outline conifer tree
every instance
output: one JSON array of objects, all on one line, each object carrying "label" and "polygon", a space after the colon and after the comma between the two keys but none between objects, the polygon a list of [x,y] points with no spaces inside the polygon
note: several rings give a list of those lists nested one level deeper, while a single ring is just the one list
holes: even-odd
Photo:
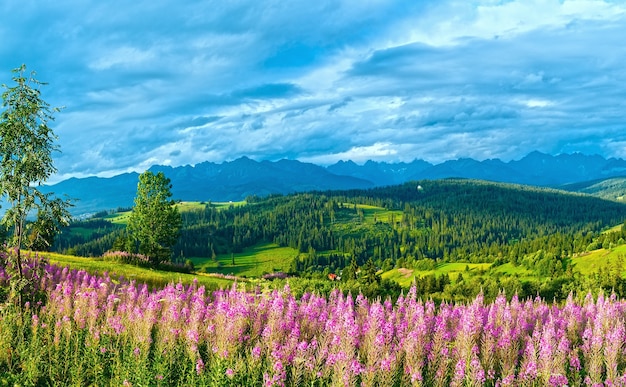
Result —
[{"label": "conifer tree", "polygon": [[171,259],[171,248],[178,240],[182,223],[181,216],[172,197],[170,180],[161,172],[155,174],[147,170],[140,175],[134,206],[128,224],[128,233],[131,240],[138,244],[139,253],[146,255],[152,264],[156,265]]},{"label": "conifer tree", "polygon": [[356,260],[353,256],[349,265],[349,266],[345,267],[342,272],[342,280],[346,281],[355,280],[357,279],[357,272],[359,268]]},{"label": "conifer tree", "polygon": [[375,264],[371,256],[366,262],[362,268],[362,274],[361,278],[362,282],[366,284],[370,284],[379,283],[380,279],[377,275],[377,269]]}]

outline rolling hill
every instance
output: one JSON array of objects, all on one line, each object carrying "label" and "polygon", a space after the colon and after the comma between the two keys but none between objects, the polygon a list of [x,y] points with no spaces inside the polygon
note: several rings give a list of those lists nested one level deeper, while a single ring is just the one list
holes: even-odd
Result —
[{"label": "rolling hill", "polygon": [[[587,193],[605,198],[620,196],[606,191],[616,189],[619,179],[601,185],[600,181],[626,174],[626,161],[622,159],[605,159],[597,155],[591,156],[577,154],[552,156],[538,152],[534,152],[519,160],[506,162],[496,159],[480,161],[469,159],[451,160],[435,165],[422,160],[415,160],[409,163],[390,163],[369,161],[362,165],[349,161],[344,161],[325,167],[293,160],[267,161],[256,161],[246,157],[223,163],[202,162],[194,166],[169,167],[156,165],[149,169],[154,172],[161,171],[172,180],[174,198],[186,201],[238,201],[250,196],[263,196],[298,192],[355,189],[361,189],[399,184],[414,180],[458,177],[537,186],[546,186]],[[92,177],[79,179],[73,178],[54,185],[44,187],[44,191],[68,196],[77,200],[72,211],[75,216],[110,209],[132,206],[138,178],[138,173],[128,173],[109,178]]]}]

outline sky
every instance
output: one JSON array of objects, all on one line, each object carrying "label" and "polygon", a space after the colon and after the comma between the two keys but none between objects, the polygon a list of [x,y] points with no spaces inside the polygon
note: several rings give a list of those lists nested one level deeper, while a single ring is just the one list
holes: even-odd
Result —
[{"label": "sky", "polygon": [[155,164],[177,166],[209,161],[219,163],[246,156],[256,160],[295,159],[327,166],[340,160],[402,162],[420,159],[435,163],[460,158],[517,160],[534,150],[555,155],[578,152],[626,159],[626,1],[578,0],[430,0],[304,0],[183,0],[106,0],[3,0],[0,4],[0,84],[13,85],[11,70],[23,64],[49,85],[42,87],[42,98],[55,107],[64,107],[50,124],[58,138],[60,152],[53,155],[58,172],[50,181],[89,176],[109,176],[130,171],[142,171]]}]

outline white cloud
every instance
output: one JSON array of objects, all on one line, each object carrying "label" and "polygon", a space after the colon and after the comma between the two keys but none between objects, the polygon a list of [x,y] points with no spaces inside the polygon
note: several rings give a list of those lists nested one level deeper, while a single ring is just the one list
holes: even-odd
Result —
[{"label": "white cloud", "polygon": [[[9,70],[24,61],[51,85],[44,89],[44,97],[55,106],[67,106],[54,123],[64,152],[57,157],[60,176],[102,174],[145,168],[149,163],[192,164],[207,160],[218,162],[246,155],[259,159],[296,158],[327,163],[340,159],[409,161],[418,157],[433,162],[452,157],[517,159],[534,150],[557,152],[600,148],[606,156],[623,155],[622,149],[603,140],[610,137],[617,145],[626,141],[623,125],[626,118],[623,64],[626,60],[626,6],[624,2],[555,0],[476,1],[452,0],[416,2],[412,0],[251,2],[196,1],[184,2],[106,2],[61,0],[42,7],[24,7],[16,0],[5,0],[0,7],[0,31],[0,83],[10,83]],[[527,135],[541,129],[542,136]]]},{"label": "white cloud", "polygon": [[115,66],[130,67],[138,67],[144,65],[144,66],[150,61],[155,59],[157,55],[151,50],[144,50],[134,47],[125,46],[112,49],[111,51],[104,53],[89,65],[89,67],[95,70],[107,70]]},{"label": "white cloud", "polygon": [[341,160],[351,160],[358,163],[362,163],[368,160],[374,160],[385,159],[389,156],[394,156],[398,154],[398,150],[394,148],[394,144],[390,143],[378,142],[369,146],[359,146],[353,147],[346,151],[333,154],[305,157],[301,158],[302,161],[328,165]]},{"label": "white cloud", "polygon": [[543,108],[551,105],[553,104],[549,101],[541,99],[531,99],[524,101],[524,103],[527,107],[532,108]]},{"label": "white cloud", "polygon": [[436,46],[452,45],[459,44],[459,40],[470,37],[483,39],[508,38],[539,29],[557,29],[566,27],[569,23],[578,22],[582,20],[603,20],[614,21],[626,14],[626,5],[599,0],[518,0],[502,2],[498,1],[472,1],[458,0],[440,2],[428,12],[426,16],[413,21],[412,26],[406,21],[408,33],[396,41],[397,45],[415,42],[420,42]]}]

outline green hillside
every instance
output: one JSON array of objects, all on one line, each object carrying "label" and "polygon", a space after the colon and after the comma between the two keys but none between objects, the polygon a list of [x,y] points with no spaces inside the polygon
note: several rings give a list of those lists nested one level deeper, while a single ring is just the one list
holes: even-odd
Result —
[{"label": "green hillside", "polygon": [[566,185],[562,187],[564,190],[588,194],[609,200],[625,201],[626,193],[626,177],[616,177],[614,178],[604,179]]},{"label": "green hillside", "polygon": [[140,283],[146,283],[152,286],[164,286],[171,283],[177,283],[190,284],[197,280],[198,285],[203,285],[209,289],[217,289],[231,286],[234,281],[218,277],[172,272],[139,267],[132,265],[111,261],[100,258],[87,258],[48,252],[38,253],[44,257],[51,263],[61,266],[66,266],[72,269],[85,270],[93,274],[98,273],[102,274],[105,273],[115,278],[123,277],[128,280],[134,280]]},{"label": "green hillside", "polygon": [[277,272],[288,272],[292,262],[299,253],[297,250],[287,247],[281,247],[275,244],[267,243],[246,248],[242,251],[237,253],[219,255],[214,258],[190,258],[198,272],[229,274],[242,277],[260,277],[266,274]]},{"label": "green hillside", "polygon": [[[423,293],[448,298],[467,297],[479,291],[496,292],[500,289],[526,294],[541,292],[559,297],[569,289],[589,285],[572,273],[588,274],[580,258],[589,252],[603,248],[617,250],[624,242],[625,233],[621,226],[626,218],[626,205],[582,194],[523,186],[462,179],[409,182],[403,185],[365,190],[316,192],[263,198],[252,197],[245,203],[209,203],[187,202],[178,204],[184,222],[178,244],[173,248],[175,261],[192,260],[198,273],[234,274],[239,276],[256,277],[275,272],[285,272],[302,279],[322,281],[336,275],[341,278],[341,286],[356,291],[374,291],[394,292],[394,283],[406,287],[414,281],[424,282]],[[56,248],[60,252],[96,257],[113,248],[117,239],[123,235],[125,212],[88,220],[74,224],[59,237]],[[594,277],[596,282],[608,282]]]}]

